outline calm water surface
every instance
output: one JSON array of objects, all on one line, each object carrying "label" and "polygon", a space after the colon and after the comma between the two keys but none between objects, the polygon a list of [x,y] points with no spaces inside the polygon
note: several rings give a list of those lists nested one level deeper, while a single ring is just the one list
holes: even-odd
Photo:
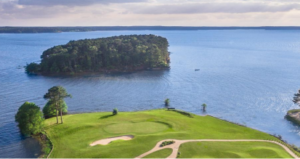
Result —
[{"label": "calm water surface", "polygon": [[[207,103],[207,113],[217,117],[239,123],[272,134],[279,134],[290,143],[300,146],[300,129],[284,119],[287,110],[297,108],[292,102],[293,95],[300,87],[300,31],[233,30],[229,31],[120,31],[46,34],[0,34],[0,157],[37,157],[40,153],[40,145],[34,140],[21,136],[14,120],[14,116],[19,106],[26,101],[34,102],[42,108],[46,102],[42,97],[51,86],[62,85],[74,98],[66,100],[70,113],[75,113],[99,111],[110,111],[114,108],[124,111],[132,111],[161,108],[165,98],[170,98],[171,106],[201,115],[201,103]],[[33,61],[39,62],[41,53],[46,49],[55,45],[64,44],[71,40],[90,38],[105,37],[125,34],[156,34],[167,38],[170,44],[171,60],[171,71],[146,71],[134,73],[83,76],[77,77],[55,77],[29,76],[24,73],[24,69],[17,68]],[[197,73],[195,69],[201,69]]]}]

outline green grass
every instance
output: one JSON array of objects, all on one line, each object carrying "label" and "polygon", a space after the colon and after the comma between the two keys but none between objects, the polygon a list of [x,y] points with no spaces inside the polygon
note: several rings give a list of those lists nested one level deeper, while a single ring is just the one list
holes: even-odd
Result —
[{"label": "green grass", "polygon": [[300,109],[291,109],[293,110],[289,110],[288,113],[295,113],[300,112]]},{"label": "green grass", "polygon": [[142,158],[165,158],[169,156],[170,154],[171,156],[172,150],[173,149],[168,148],[164,149],[163,149],[152,153]]},{"label": "green grass", "polygon": [[121,122],[123,123],[118,123],[109,125],[104,128],[105,131],[111,133],[115,134],[126,133],[141,133],[148,134],[160,132],[168,129],[169,128],[168,125],[157,122],[131,122],[125,123],[127,122]]},{"label": "green grass", "polygon": [[[268,139],[278,141],[278,139],[264,132],[241,126],[228,122],[209,116],[200,116],[194,115],[194,119],[175,112],[161,109],[157,110],[153,110],[137,112],[119,112],[119,114],[115,116],[110,116],[111,113],[92,113],[68,115],[64,116],[64,124],[56,124],[56,118],[46,119],[46,131],[54,146],[54,150],[51,154],[50,158],[107,158],[132,158],[140,155],[148,151],[154,147],[158,141],[166,139]],[[88,145],[92,142],[110,137],[120,136],[122,135],[134,135],[134,139],[127,141],[113,142],[105,146],[99,145],[92,147]]]},{"label": "green grass", "polygon": [[272,143],[258,142],[191,142],[189,143],[185,143],[180,146],[179,152],[181,153],[180,158],[293,158],[280,146]]}]

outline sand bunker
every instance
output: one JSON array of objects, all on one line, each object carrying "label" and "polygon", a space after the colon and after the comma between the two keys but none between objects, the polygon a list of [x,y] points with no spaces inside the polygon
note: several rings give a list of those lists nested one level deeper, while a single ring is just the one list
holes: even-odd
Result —
[{"label": "sand bunker", "polygon": [[91,142],[90,146],[100,145],[98,144],[102,145],[106,145],[113,141],[118,140],[130,140],[134,138],[134,136],[132,135],[124,135],[126,136],[122,136],[109,138],[99,140],[92,143]]}]

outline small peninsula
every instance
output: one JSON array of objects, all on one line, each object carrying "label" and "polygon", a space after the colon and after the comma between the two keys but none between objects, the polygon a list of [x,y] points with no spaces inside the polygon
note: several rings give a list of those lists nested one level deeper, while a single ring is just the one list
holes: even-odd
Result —
[{"label": "small peninsula", "polygon": [[27,64],[26,68],[26,72],[32,74],[71,74],[95,72],[128,72],[142,70],[156,70],[169,68],[170,59],[168,49],[169,44],[166,38],[154,35],[124,35],[120,36],[116,36],[105,38],[91,39],[87,39],[75,41],[71,41],[64,45],[55,46],[43,52],[41,56],[41,64],[33,63]]},{"label": "small peninsula", "polygon": [[300,154],[290,146],[279,139],[273,136],[263,132],[215,118],[211,116],[200,116],[186,112],[192,116],[185,115],[172,110],[164,109],[151,110],[134,112],[119,112],[114,115],[110,112],[98,112],[68,115],[64,116],[64,124],[57,124],[55,117],[45,120],[45,131],[49,139],[53,145],[51,153],[47,155],[50,158],[133,158],[138,159],[146,157],[147,158],[292,158],[296,158]]},{"label": "small peninsula", "polygon": [[300,125],[300,109],[291,109],[293,110],[289,110],[286,115],[285,118],[293,123],[297,125]]},{"label": "small peninsula", "polygon": [[[293,123],[297,125],[300,125],[300,109],[291,109],[293,110],[289,110],[286,115],[285,118]],[[298,90],[298,92],[294,94],[293,101],[293,103],[299,106],[300,106],[300,90]]]}]

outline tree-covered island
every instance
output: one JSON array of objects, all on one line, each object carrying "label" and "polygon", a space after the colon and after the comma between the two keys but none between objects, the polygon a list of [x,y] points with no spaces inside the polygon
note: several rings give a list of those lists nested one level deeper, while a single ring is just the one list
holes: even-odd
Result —
[{"label": "tree-covered island", "polygon": [[115,36],[106,38],[90,39],[71,41],[64,45],[55,46],[43,52],[41,56],[41,64],[31,63],[26,66],[26,73],[43,74],[70,74],[86,72],[125,72],[150,69],[160,69],[169,68],[170,59],[168,49],[169,45],[167,39],[160,36],[152,35],[124,35],[120,36]]}]

